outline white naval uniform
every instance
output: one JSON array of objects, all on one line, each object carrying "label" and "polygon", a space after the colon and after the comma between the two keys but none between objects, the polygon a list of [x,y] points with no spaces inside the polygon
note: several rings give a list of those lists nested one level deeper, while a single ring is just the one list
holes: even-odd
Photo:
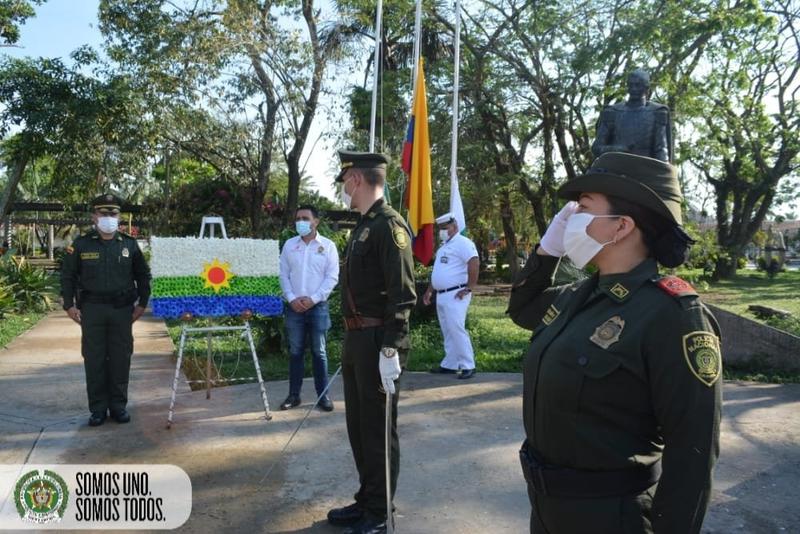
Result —
[{"label": "white naval uniform", "polygon": [[453,370],[464,369],[470,370],[475,368],[474,353],[470,339],[465,327],[467,310],[471,301],[472,293],[467,293],[461,300],[455,297],[463,288],[441,293],[437,291],[468,284],[468,261],[478,256],[476,247],[471,240],[460,234],[455,234],[437,250],[431,278],[432,287],[436,292],[437,313],[444,340],[445,357],[440,364],[441,367]]}]

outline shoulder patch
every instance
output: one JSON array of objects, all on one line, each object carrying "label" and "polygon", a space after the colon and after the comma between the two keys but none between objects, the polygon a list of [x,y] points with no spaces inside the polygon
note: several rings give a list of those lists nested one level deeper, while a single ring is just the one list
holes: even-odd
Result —
[{"label": "shoulder patch", "polygon": [[676,276],[664,276],[654,280],[657,286],[661,288],[665,292],[671,296],[675,297],[692,296],[696,296],[697,294],[696,290],[687,282]]},{"label": "shoulder patch", "polygon": [[399,250],[405,249],[408,245],[408,235],[406,231],[402,226],[398,225],[394,225],[392,231],[392,236],[395,243]]},{"label": "shoulder patch", "polygon": [[683,336],[683,350],[686,361],[692,374],[705,385],[710,387],[717,381],[721,373],[722,363],[719,342],[719,338],[712,333],[705,331],[695,331]]}]

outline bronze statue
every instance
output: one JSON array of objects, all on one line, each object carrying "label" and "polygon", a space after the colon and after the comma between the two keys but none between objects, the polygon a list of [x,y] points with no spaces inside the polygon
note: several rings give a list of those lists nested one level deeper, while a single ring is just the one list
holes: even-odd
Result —
[{"label": "bronze statue", "polygon": [[628,76],[628,87],[629,99],[625,102],[620,102],[607,107],[602,111],[596,127],[596,137],[592,147],[593,156],[597,157],[606,152],[626,152],[650,157],[664,161],[672,161],[672,140],[670,112],[668,106],[647,100],[647,95],[650,84],[649,74],[641,69],[636,69]]}]

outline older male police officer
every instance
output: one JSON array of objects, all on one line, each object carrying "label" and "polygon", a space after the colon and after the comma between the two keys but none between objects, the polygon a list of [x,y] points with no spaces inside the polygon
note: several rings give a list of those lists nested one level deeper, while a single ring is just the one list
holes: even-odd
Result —
[{"label": "older male police officer", "polygon": [[422,301],[428,306],[435,291],[436,299],[437,313],[444,340],[445,355],[439,366],[432,369],[433,373],[458,373],[458,378],[465,379],[473,377],[475,373],[474,351],[465,325],[467,312],[471,299],[472,291],[477,283],[479,267],[479,260],[475,245],[469,238],[460,234],[457,222],[451,212],[435,219],[439,229],[441,245],[437,251],[430,282]]},{"label": "older male police officer", "polygon": [[361,218],[350,237],[340,278],[342,307],[346,330],[342,355],[342,367],[348,436],[359,476],[360,485],[353,504],[329,511],[328,519],[331,524],[350,527],[346,532],[352,534],[378,534],[386,531],[387,513],[385,466],[385,427],[386,391],[392,394],[390,483],[392,496],[395,492],[399,467],[399,444],[396,425],[397,415],[397,380],[410,347],[408,320],[416,299],[410,233],[402,217],[383,200],[383,192],[387,161],[383,154],[340,151],[341,171],[336,180],[342,183],[342,195],[345,205],[361,212]]},{"label": "older male police officer", "polygon": [[118,231],[121,198],[107,193],[92,200],[94,230],[76,239],[68,249],[62,265],[61,276],[63,307],[71,319],[80,324],[82,331],[82,349],[90,413],[89,426],[103,425],[109,411],[117,422],[126,423],[131,420],[126,408],[130,366],[133,349],[132,324],[144,313],[150,293],[150,271],[135,238]]}]

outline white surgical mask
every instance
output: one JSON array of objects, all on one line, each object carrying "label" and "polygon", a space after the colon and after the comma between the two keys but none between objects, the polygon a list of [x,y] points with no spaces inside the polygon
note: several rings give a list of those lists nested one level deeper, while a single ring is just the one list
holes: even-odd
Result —
[{"label": "white surgical mask", "polygon": [[98,217],[97,226],[98,230],[104,233],[109,234],[116,232],[118,228],[119,222],[118,217],[101,216],[103,217]]},{"label": "white surgical mask", "polygon": [[341,199],[347,209],[352,209],[352,196],[346,192],[346,180],[341,187]]},{"label": "white surgical mask", "polygon": [[616,218],[616,215],[595,215],[588,213],[583,212],[572,214],[567,220],[566,226],[563,239],[563,243],[566,254],[577,268],[582,269],[590,261],[607,245],[615,241],[614,240],[604,243],[600,243],[587,234],[586,230],[589,224],[596,218]]},{"label": "white surgical mask", "polygon": [[439,238],[442,243],[448,241],[449,237],[449,235],[448,230],[439,230]]},{"label": "white surgical mask", "polygon": [[295,222],[295,227],[298,234],[302,237],[304,237],[310,234],[312,230],[310,221],[300,220]]}]

